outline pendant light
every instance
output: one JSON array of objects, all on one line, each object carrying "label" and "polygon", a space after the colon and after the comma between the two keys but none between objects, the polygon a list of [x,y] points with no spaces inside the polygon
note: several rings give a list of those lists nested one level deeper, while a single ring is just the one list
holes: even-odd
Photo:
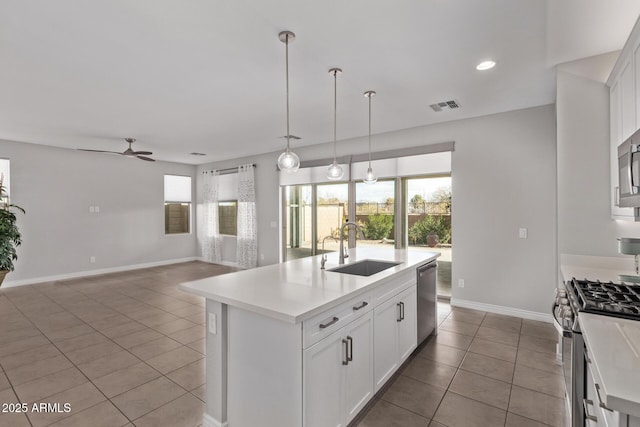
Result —
[{"label": "pendant light", "polygon": [[331,68],[328,72],[334,76],[334,154],[333,163],[329,167],[327,171],[327,179],[332,181],[336,181],[342,179],[344,172],[341,166],[337,162],[336,150],[337,142],[336,136],[337,120],[337,75],[342,73],[342,70],[339,68]]},{"label": "pendant light", "polygon": [[364,91],[364,96],[368,98],[369,108],[369,127],[368,131],[369,153],[369,163],[368,167],[367,172],[363,181],[366,184],[374,184],[377,182],[377,178],[374,174],[372,170],[371,161],[371,103],[372,97],[376,95],[376,92],[370,90],[365,92]]},{"label": "pendant light", "polygon": [[286,47],[286,123],[287,127],[286,131],[287,149],[279,157],[277,162],[279,170],[286,172],[295,172],[299,169],[300,163],[299,157],[290,150],[290,141],[289,96],[289,72],[288,49],[289,42],[293,42],[295,39],[295,33],[288,31],[283,31],[279,33],[279,40],[284,43]]}]

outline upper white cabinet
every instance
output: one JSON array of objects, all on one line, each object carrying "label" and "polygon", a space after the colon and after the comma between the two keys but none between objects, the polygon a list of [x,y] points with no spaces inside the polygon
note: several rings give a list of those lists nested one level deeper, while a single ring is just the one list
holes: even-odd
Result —
[{"label": "upper white cabinet", "polygon": [[618,207],[619,193],[618,162],[617,147],[640,127],[640,26],[637,22],[612,71],[607,83],[610,88],[610,156],[611,178],[611,195],[612,217],[616,219],[634,220],[633,208],[622,208]]}]

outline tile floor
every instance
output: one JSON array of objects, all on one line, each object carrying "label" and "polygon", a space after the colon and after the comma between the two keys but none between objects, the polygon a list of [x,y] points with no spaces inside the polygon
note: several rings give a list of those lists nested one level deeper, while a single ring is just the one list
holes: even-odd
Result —
[{"label": "tile floor", "polygon": [[[28,413],[0,413],[0,427],[43,426],[154,426],[189,427],[201,425],[204,408],[204,356],[205,318],[204,299],[178,290],[177,283],[234,271],[229,267],[197,262],[191,262],[126,272],[10,288],[0,289],[0,403],[29,403]],[[31,405],[35,402],[71,404],[71,412],[33,412]]]},{"label": "tile floor", "polygon": [[[177,283],[230,272],[232,268],[197,262],[190,262],[127,272],[4,289],[0,290],[0,403],[29,402],[28,413],[0,413],[0,427],[41,426],[150,426],[193,427],[201,423],[204,406],[204,299],[177,290]],[[357,424],[361,427],[464,426],[561,426],[564,414],[563,385],[559,367],[555,362],[555,333],[551,325],[465,309],[452,308],[447,304],[439,303],[440,333],[416,353],[395,380],[375,401]],[[71,404],[71,412],[33,412],[31,406],[35,402]]]},{"label": "tile floor", "polygon": [[560,366],[555,362],[555,349],[557,333],[551,324],[459,308],[451,308],[448,304],[438,303],[438,312],[440,327],[437,337],[431,337],[402,369],[392,384],[378,395],[356,424],[360,427],[485,427],[503,426],[510,427],[565,426],[566,417],[563,379]]}]

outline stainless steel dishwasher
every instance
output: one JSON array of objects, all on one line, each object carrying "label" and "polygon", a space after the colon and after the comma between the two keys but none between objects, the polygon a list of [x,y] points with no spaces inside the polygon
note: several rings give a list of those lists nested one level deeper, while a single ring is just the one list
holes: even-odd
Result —
[{"label": "stainless steel dishwasher", "polygon": [[432,261],[417,268],[417,341],[419,346],[430,334],[437,334],[436,326],[437,324],[437,297],[436,293],[437,271],[437,263]]}]

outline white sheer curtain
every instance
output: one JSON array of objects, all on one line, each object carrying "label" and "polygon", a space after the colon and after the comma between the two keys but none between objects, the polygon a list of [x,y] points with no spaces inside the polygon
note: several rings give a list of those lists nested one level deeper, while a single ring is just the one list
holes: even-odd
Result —
[{"label": "white sheer curtain", "polygon": [[239,166],[238,171],[238,194],[237,217],[237,249],[236,256],[238,265],[243,268],[252,268],[257,266],[257,235],[256,212],[255,194],[254,171],[253,165],[248,164]]},{"label": "white sheer curtain", "polygon": [[219,232],[218,200],[219,188],[219,171],[205,172],[202,198],[203,202],[203,229],[201,237],[202,245],[202,255],[205,261],[214,262],[221,262],[221,254],[222,238]]}]

